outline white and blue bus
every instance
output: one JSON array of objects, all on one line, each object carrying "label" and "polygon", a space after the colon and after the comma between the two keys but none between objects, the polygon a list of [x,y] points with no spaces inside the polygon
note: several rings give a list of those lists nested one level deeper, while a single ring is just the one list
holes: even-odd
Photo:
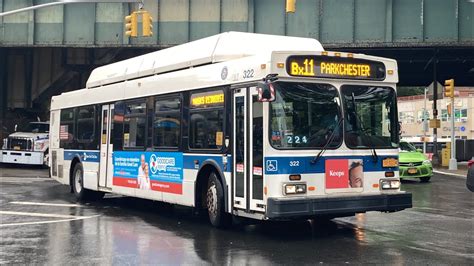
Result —
[{"label": "white and blue bus", "polygon": [[395,60],[358,54],[325,51],[316,39],[233,32],[228,32],[97,68],[92,72],[85,88],[53,97],[51,105],[50,161],[52,178],[68,186],[79,200],[99,199],[107,192],[194,207],[208,212],[211,223],[218,227],[228,225],[233,215],[260,220],[301,219],[317,217],[341,217],[369,211],[396,212],[412,206],[411,194],[400,190],[398,163],[399,130],[395,86],[399,79]]}]

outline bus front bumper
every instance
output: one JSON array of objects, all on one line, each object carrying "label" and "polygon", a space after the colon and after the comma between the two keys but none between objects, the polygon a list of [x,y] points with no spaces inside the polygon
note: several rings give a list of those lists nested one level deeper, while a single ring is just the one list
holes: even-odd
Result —
[{"label": "bus front bumper", "polygon": [[44,163],[44,152],[24,151],[4,150],[0,150],[0,163],[22,164],[35,165],[43,165]]},{"label": "bus front bumper", "polygon": [[407,192],[392,192],[394,193],[367,195],[337,197],[332,196],[314,197],[277,198],[269,198],[268,201],[266,215],[269,219],[301,218],[319,216],[329,216],[333,217],[344,216],[363,212],[372,211],[393,212],[412,207],[412,194]]}]

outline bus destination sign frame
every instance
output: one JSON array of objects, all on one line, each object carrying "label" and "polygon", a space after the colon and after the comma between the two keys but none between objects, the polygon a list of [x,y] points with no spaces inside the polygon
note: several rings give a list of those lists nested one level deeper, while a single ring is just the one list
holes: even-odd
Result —
[{"label": "bus destination sign frame", "polygon": [[372,80],[381,81],[386,78],[386,69],[383,62],[361,59],[325,56],[309,55],[295,55],[287,57],[286,66],[286,71],[291,76],[306,77],[323,78],[346,79]]}]

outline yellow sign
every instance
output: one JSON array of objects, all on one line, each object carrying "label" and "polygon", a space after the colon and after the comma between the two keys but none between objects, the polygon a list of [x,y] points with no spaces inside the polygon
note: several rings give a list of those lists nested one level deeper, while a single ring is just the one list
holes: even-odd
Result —
[{"label": "yellow sign", "polygon": [[217,93],[213,92],[212,93],[214,94],[202,93],[192,95],[191,100],[191,105],[194,107],[203,107],[215,105],[219,105],[224,103],[224,93],[222,92]]},{"label": "yellow sign", "polygon": [[222,146],[223,144],[223,132],[218,131],[217,133],[216,131],[216,145],[218,146]]},{"label": "yellow sign", "polygon": [[385,77],[385,65],[381,62],[372,61],[363,59],[337,57],[319,56],[290,56],[287,61],[287,71],[289,75],[296,76],[316,77],[339,78],[364,79],[383,80]]},{"label": "yellow sign", "polygon": [[429,127],[432,128],[440,128],[440,119],[430,119],[429,123]]},{"label": "yellow sign", "polygon": [[397,167],[398,165],[398,160],[394,158],[387,158],[382,161],[382,163],[384,168],[391,167]]},{"label": "yellow sign", "polygon": [[370,65],[360,64],[351,64],[337,63],[333,63],[321,62],[321,73],[325,74],[345,76],[360,76],[369,77],[370,75]]}]

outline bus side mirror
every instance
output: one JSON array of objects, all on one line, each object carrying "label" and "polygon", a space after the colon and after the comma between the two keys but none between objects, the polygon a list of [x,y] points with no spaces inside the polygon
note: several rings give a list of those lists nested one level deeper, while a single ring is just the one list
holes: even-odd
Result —
[{"label": "bus side mirror", "polygon": [[398,133],[400,137],[402,134],[402,123],[400,122],[398,122]]},{"label": "bus side mirror", "polygon": [[258,96],[258,101],[261,102],[271,102],[275,101],[275,88],[274,90],[273,82],[269,81],[260,81],[262,82],[258,82],[257,86]]},{"label": "bus side mirror", "polygon": [[14,127],[14,132],[17,132],[17,129],[18,125],[16,123]]}]

